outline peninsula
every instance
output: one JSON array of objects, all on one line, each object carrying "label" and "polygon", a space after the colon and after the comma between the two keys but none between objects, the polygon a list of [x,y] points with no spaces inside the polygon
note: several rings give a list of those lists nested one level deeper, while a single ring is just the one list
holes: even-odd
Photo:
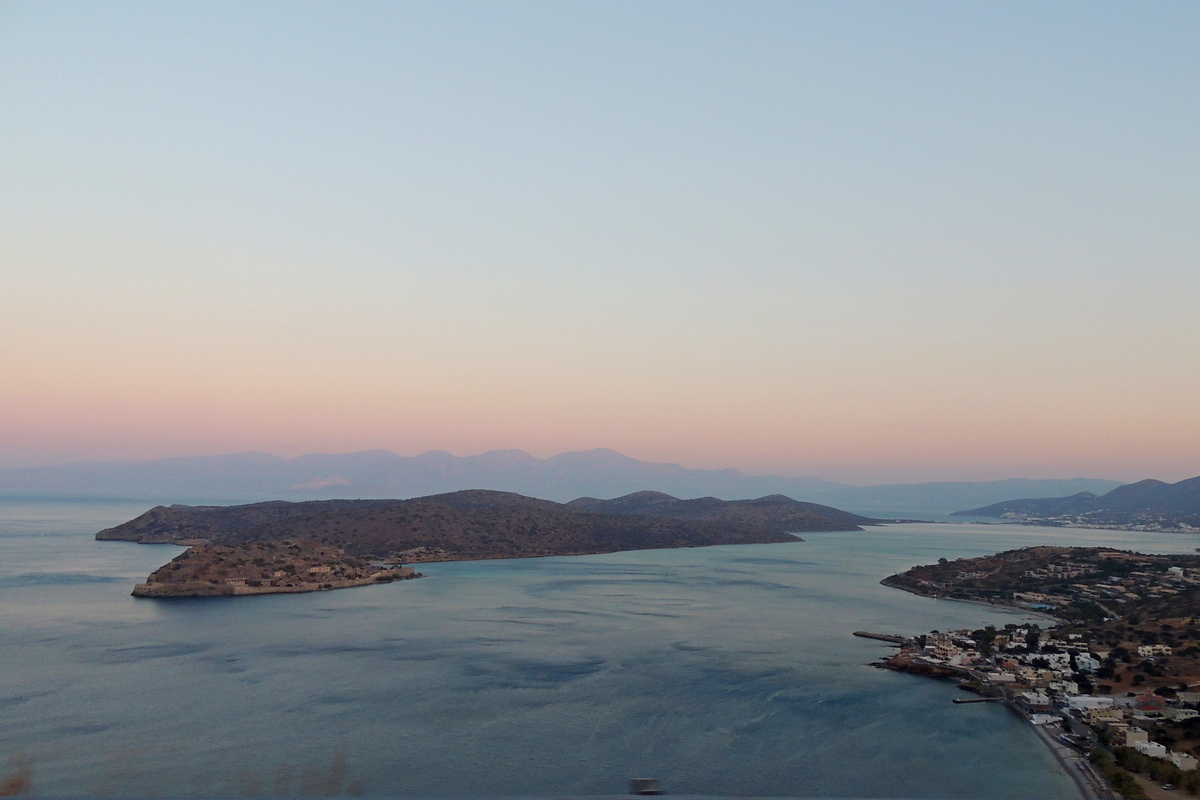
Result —
[{"label": "peninsula", "polygon": [[564,504],[504,492],[473,490],[406,500],[333,500],[292,503],[279,501],[236,506],[159,506],[124,524],[97,533],[96,539],[156,543],[233,545],[304,540],[344,550],[351,557],[401,563],[593,554],[632,550],[801,541],[794,533],[812,531],[850,531],[881,522],[828,507],[797,501],[778,495],[745,501],[681,500],[655,492],[642,492],[607,502],[587,498]]},{"label": "peninsula", "polygon": [[1171,484],[1156,480],[1146,480],[1118,487],[1100,496],[1086,491],[1063,497],[1016,499],[958,512],[953,515],[992,517],[1029,525],[1200,533],[1200,476]]}]

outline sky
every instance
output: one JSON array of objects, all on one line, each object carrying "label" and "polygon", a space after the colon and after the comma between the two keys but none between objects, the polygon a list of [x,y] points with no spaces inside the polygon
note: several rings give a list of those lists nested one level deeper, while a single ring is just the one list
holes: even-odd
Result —
[{"label": "sky", "polygon": [[1200,474],[1200,10],[1197,2],[353,2],[0,2],[0,467],[264,450],[288,457],[308,452],[522,449],[539,456],[603,446],[646,460],[867,483],[1024,477],[1185,478]]}]

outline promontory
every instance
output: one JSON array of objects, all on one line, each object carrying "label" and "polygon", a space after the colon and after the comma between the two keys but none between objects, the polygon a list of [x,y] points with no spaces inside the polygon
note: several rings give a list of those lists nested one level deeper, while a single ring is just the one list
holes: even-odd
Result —
[{"label": "promontory", "polygon": [[640,492],[612,500],[583,498],[564,504],[505,492],[470,490],[406,500],[331,500],[300,502],[275,501],[234,506],[158,506],[130,521],[98,533],[96,539],[195,545],[232,545],[305,540],[344,551],[348,557],[402,563],[594,554],[632,550],[800,541],[794,534],[813,531],[853,531],[882,522],[829,507],[775,495],[752,500],[726,501],[713,498],[682,500],[656,492]]}]

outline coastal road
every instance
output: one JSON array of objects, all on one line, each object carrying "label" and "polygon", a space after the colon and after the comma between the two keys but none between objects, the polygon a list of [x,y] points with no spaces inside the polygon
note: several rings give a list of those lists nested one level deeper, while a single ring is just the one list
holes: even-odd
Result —
[{"label": "coastal road", "polygon": [[1075,782],[1086,800],[1120,800],[1120,795],[1113,791],[1105,780],[1083,754],[1073,748],[1063,744],[1057,740],[1042,726],[1033,726],[1038,735],[1055,756],[1064,770]]}]

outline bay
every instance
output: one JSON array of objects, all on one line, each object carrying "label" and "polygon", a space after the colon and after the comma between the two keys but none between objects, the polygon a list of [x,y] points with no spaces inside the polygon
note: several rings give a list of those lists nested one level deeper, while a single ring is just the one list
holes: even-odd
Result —
[{"label": "bay", "polygon": [[805,534],[805,542],[555,558],[421,565],[425,579],[328,593],[203,600],[140,600],[128,596],[131,587],[180,548],[93,541],[94,532],[145,511],[144,503],[0,502],[0,662],[2,666],[0,757],[24,755],[34,767],[35,789],[41,795],[199,795],[355,793],[420,796],[621,794],[632,777],[658,777],[669,793],[754,796],[984,798],[1078,797],[1075,787],[1024,722],[995,704],[953,706],[954,685],[867,667],[888,649],[850,635],[856,629],[908,633],[1022,620],[1020,613],[918,597],[878,585],[880,578],[918,563],[1046,543],[1123,547],[1155,552],[1193,552],[1195,539],[1179,535],[961,524],[906,524],[853,533]]}]

